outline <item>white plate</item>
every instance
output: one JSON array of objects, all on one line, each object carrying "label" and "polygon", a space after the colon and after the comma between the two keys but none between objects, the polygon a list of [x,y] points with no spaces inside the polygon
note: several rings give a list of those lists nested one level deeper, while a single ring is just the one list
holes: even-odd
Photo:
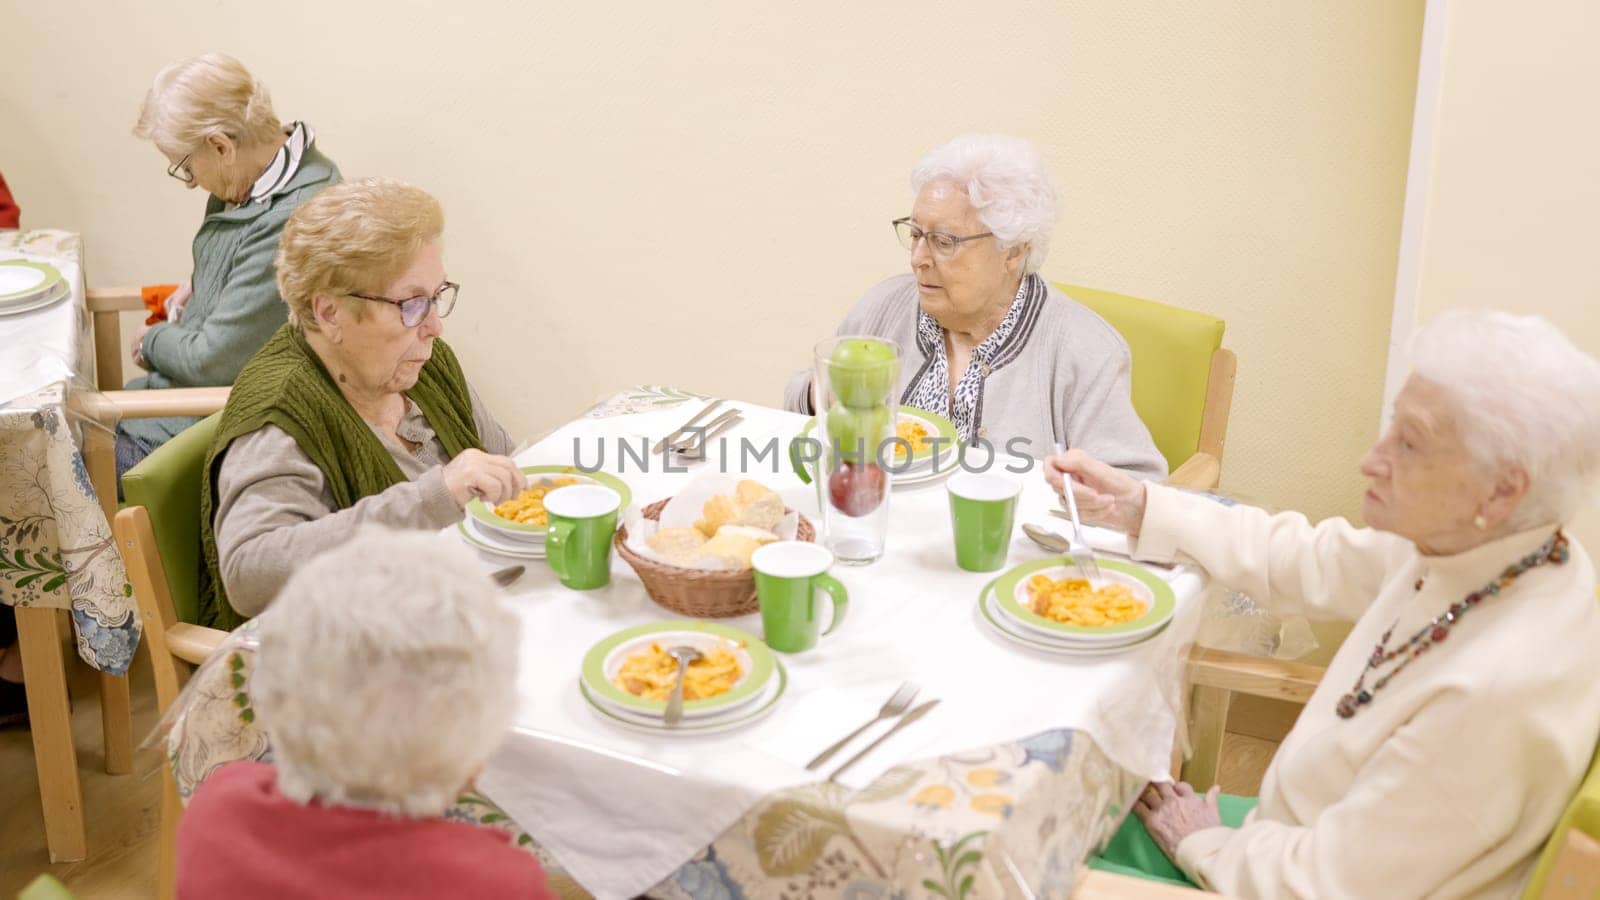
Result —
[{"label": "white plate", "polygon": [[71,295],[71,289],[65,280],[56,281],[46,293],[27,302],[7,305],[0,304],[0,317],[18,315],[51,306]]},{"label": "white plate", "polygon": [[34,299],[61,279],[59,272],[51,265],[19,259],[0,260],[0,303]]},{"label": "white plate", "polygon": [[759,702],[739,707],[740,715],[716,718],[686,719],[676,727],[668,728],[656,716],[626,714],[613,711],[610,706],[601,705],[580,679],[579,688],[583,700],[597,718],[606,723],[625,730],[652,735],[675,734],[689,736],[711,735],[745,727],[770,716],[787,689],[787,673],[781,661],[775,661],[775,677],[770,679],[767,687],[758,696]]},{"label": "white plate", "polygon": [[479,549],[503,556],[519,559],[543,559],[547,556],[543,543],[513,542],[486,533],[476,527],[476,523],[470,519],[464,519],[458,526],[458,531],[464,542]]},{"label": "white plate", "polygon": [[1118,655],[1158,635],[1160,630],[1145,636],[1134,643],[1125,645],[1084,647],[1067,645],[1045,639],[1030,632],[1013,631],[1006,626],[1010,620],[1001,614],[997,603],[993,601],[992,585],[986,585],[981,592],[976,612],[978,617],[991,632],[1013,643],[1048,654],[1077,657],[1094,657]]}]

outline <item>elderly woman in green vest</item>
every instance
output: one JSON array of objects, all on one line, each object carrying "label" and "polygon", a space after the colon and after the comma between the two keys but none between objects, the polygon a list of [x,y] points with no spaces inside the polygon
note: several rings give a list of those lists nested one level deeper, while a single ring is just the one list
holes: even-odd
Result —
[{"label": "elderly woman in green vest", "polygon": [[276,260],[277,278],[289,319],[241,371],[222,415],[203,475],[202,530],[208,577],[201,622],[229,627],[264,610],[300,562],[344,540],[359,524],[374,523],[400,528],[439,529],[461,519],[465,505],[476,496],[498,504],[525,488],[523,473],[509,458],[514,442],[483,406],[441,333],[460,286],[448,280],[442,254],[443,213],[436,199],[422,190],[395,180],[373,178],[336,185],[305,202],[286,222]]},{"label": "elderly woman in green vest", "polygon": [[[315,133],[301,121],[283,125],[274,113],[267,90],[238,60],[216,52],[170,64],[158,74],[143,103],[135,134],[154,143],[168,162],[168,175],[209,194],[204,218],[194,239],[192,276],[167,301],[167,320],[140,330],[130,348],[135,362],[150,373],[127,384],[134,389],[228,385],[245,363],[286,320],[272,264],[284,222],[302,202],[340,178],[337,166],[314,145]],[[118,428],[117,457],[119,474],[194,421],[191,417],[127,420]]]}]

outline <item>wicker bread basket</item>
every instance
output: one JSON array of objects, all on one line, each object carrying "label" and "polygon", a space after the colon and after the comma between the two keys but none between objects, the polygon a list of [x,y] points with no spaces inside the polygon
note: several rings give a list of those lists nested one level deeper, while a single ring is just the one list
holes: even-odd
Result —
[{"label": "wicker bread basket", "polygon": [[[650,597],[662,607],[693,618],[725,618],[753,613],[759,608],[753,570],[729,571],[703,570],[674,566],[641,556],[627,545],[628,532],[624,525],[618,529],[614,538],[616,552],[635,570]],[[815,531],[811,523],[801,514],[797,524],[796,540],[815,541]],[[662,500],[642,508],[641,515],[646,519],[657,520],[668,501]]]}]

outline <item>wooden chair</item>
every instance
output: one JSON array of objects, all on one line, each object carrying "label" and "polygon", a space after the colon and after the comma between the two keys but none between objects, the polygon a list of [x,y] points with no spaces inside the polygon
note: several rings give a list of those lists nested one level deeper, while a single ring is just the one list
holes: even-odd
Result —
[{"label": "wooden chair", "polygon": [[1226,322],[1210,315],[1112,292],[1057,283],[1057,288],[1106,319],[1128,342],[1133,360],[1132,403],[1169,465],[1169,484],[1203,490],[1213,490],[1218,484],[1237,366],[1236,356],[1221,345]]},{"label": "wooden chair", "polygon": [[[115,515],[113,530],[130,579],[144,629],[144,642],[150,653],[159,709],[163,714],[170,708],[189,673],[220,647],[229,633],[189,623],[198,608],[200,469],[218,418],[213,416],[184,431],[127,473],[124,483],[129,505]],[[171,766],[162,764],[161,840],[158,867],[159,897],[170,898],[173,892],[175,835],[182,808]]]},{"label": "wooden chair", "polygon": [[122,363],[124,351],[120,321],[122,312],[145,312],[140,288],[117,287],[113,288],[91,288],[86,291],[86,306],[91,316],[96,368],[97,385],[101,391],[120,390],[125,382]]}]

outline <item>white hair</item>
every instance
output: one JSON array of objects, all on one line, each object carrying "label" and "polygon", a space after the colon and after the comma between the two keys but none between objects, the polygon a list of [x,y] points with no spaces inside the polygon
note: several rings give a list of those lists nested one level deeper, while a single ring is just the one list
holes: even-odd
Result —
[{"label": "white hair", "polygon": [[233,57],[213,52],[175,62],[159,71],[144,100],[133,134],[153,142],[164,154],[176,158],[196,151],[212,134],[222,134],[245,146],[265,143],[281,133],[282,126],[274,112],[267,88]]},{"label": "white hair", "polygon": [[1023,267],[1025,275],[1038,272],[1047,255],[1050,238],[1059,215],[1059,197],[1045,164],[1030,141],[1006,135],[967,134],[958,137],[926,154],[915,166],[910,180],[914,195],[930,184],[947,182],[962,192],[1003,250],[1025,243],[1029,248]]},{"label": "white hair", "polygon": [[249,694],[273,748],[281,792],[298,803],[316,799],[413,816],[439,815],[446,808],[509,731],[515,710],[519,620],[502,602],[480,564],[461,547],[443,543],[436,534],[368,528],[299,568],[260,620],[259,643]]},{"label": "white hair", "polygon": [[1508,521],[1518,530],[1569,521],[1579,508],[1594,499],[1600,468],[1600,362],[1579,348],[1554,325],[1543,318],[1489,310],[1456,310],[1439,314],[1416,335],[1411,350],[1413,374],[1443,389],[1454,408],[1468,453],[1486,474],[1508,465],[1520,466],[1529,476],[1530,488]]}]

